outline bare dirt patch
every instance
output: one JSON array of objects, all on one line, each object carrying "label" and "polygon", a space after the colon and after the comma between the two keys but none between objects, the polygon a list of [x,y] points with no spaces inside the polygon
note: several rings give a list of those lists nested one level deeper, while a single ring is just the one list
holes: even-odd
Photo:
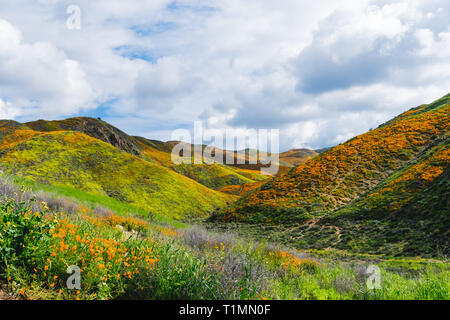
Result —
[{"label": "bare dirt patch", "polygon": [[16,298],[8,294],[8,292],[5,284],[1,283],[0,284],[0,301],[9,300],[16,300]]}]

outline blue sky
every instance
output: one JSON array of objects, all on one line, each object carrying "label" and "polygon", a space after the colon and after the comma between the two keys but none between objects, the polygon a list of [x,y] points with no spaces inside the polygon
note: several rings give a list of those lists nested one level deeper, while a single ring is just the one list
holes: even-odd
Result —
[{"label": "blue sky", "polygon": [[[0,117],[24,121],[36,119],[60,119],[73,116],[88,116],[101,117],[129,133],[154,139],[169,140],[174,129],[193,127],[194,120],[203,120],[207,130],[230,129],[239,132],[248,129],[281,129],[281,148],[303,147],[318,148],[337,144],[378,125],[411,107],[432,101],[450,92],[450,8],[448,0],[410,0],[406,1],[370,0],[319,1],[281,0],[183,0],[177,1],[155,0],[78,0],[65,1],[51,0],[3,0],[0,7]],[[66,27],[67,7],[73,4],[81,8],[81,30],[70,30]]]}]

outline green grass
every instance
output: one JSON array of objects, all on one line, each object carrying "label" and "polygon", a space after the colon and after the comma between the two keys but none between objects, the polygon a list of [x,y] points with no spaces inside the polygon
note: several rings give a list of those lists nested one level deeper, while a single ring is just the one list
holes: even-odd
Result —
[{"label": "green grass", "polygon": [[344,264],[337,264],[333,266],[325,268],[313,274],[306,274],[301,277],[286,280],[276,281],[276,298],[281,299],[301,299],[340,300],[344,299],[361,300],[440,300],[449,299],[448,269],[441,274],[431,267],[426,268],[417,276],[409,278],[403,275],[381,269],[381,288],[372,290],[368,289],[364,280],[366,280],[364,266],[360,266],[359,270]]},{"label": "green grass", "polygon": [[[19,204],[5,199],[0,206],[1,259],[0,268],[0,280],[6,281],[11,292],[28,299],[205,299],[266,299],[337,300],[352,299],[383,300],[387,299],[414,300],[448,300],[450,296],[448,264],[440,262],[384,261],[378,264],[381,270],[381,289],[371,289],[367,287],[367,266],[375,262],[340,262],[333,259],[320,258],[320,264],[311,261],[298,266],[283,258],[274,258],[273,253],[282,252],[279,248],[247,239],[195,230],[187,230],[184,235],[178,231],[131,220],[125,221],[131,230],[140,230],[125,238],[115,224],[122,224],[121,220],[114,218],[112,223],[92,216],[51,214],[43,212],[30,214],[26,203]],[[82,270],[82,287],[80,291],[67,289],[65,285],[67,265],[78,265]],[[81,244],[79,239],[96,239],[92,255],[88,243]],[[305,261],[298,252],[293,252],[296,261]],[[110,249],[116,255],[109,259]],[[126,263],[125,257],[131,258]]]},{"label": "green grass", "polygon": [[[449,300],[450,296],[449,279],[450,271],[448,262],[422,259],[387,259],[373,255],[351,255],[347,253],[320,251],[306,253],[228,233],[208,232],[201,228],[189,227],[182,230],[162,226],[157,223],[112,214],[102,217],[95,216],[93,210],[80,209],[74,213],[66,214],[49,210],[38,198],[30,203],[21,201],[21,188],[9,187],[15,198],[4,198],[0,202],[0,281],[6,282],[9,291],[19,297],[30,299],[246,299],[439,299]],[[78,265],[82,270],[82,289],[78,291],[66,289],[65,282],[67,278],[66,269],[68,265]],[[366,284],[368,266],[374,264],[381,268],[381,289],[369,289]],[[39,209],[30,210],[34,202],[38,203]]]},{"label": "green grass", "polygon": [[35,192],[43,191],[51,194],[57,197],[60,197],[68,199],[79,204],[83,204],[92,209],[94,209],[99,206],[107,208],[120,215],[145,218],[147,220],[154,220],[158,222],[170,225],[181,229],[185,227],[186,224],[180,221],[172,219],[169,217],[156,213],[150,217],[147,211],[141,208],[133,206],[133,205],[121,202],[110,197],[90,193],[82,191],[69,187],[43,184],[32,180],[16,176],[8,176],[15,184],[24,186]]}]

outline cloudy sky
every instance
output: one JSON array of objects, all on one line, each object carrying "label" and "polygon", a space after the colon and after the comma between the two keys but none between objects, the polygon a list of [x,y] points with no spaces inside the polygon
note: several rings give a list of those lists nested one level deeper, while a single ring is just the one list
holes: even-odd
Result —
[{"label": "cloudy sky", "polygon": [[[219,0],[70,0],[0,0],[0,117],[24,121],[38,119],[60,119],[72,116],[99,116],[129,133],[169,141],[173,129],[192,128],[194,120],[203,120],[209,129],[229,128],[238,131],[253,128],[281,130],[281,148],[306,147],[316,148],[334,145],[374,127],[411,107],[430,102],[450,92],[450,5],[448,0],[369,1],[365,0]],[[69,5],[77,5],[81,10],[81,29],[68,29],[67,24]]]}]

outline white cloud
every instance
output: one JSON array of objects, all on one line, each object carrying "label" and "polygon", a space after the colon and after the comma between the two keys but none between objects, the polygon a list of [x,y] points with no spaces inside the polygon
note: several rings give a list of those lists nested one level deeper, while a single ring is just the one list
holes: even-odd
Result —
[{"label": "white cloud", "polygon": [[69,114],[95,107],[93,99],[94,91],[86,81],[84,72],[79,63],[66,57],[64,53],[48,42],[42,42],[30,43],[24,42],[19,31],[5,20],[0,20],[0,81],[1,95],[9,97],[18,107],[22,107],[25,114],[31,108],[39,105],[44,111],[58,116],[63,109],[63,113]]},{"label": "white cloud", "polygon": [[72,1],[40,0],[16,0],[3,2],[0,18],[0,97],[21,114],[21,118],[53,118],[85,113],[102,103],[101,116],[131,133],[169,139],[171,129],[190,127],[194,120],[203,119],[211,129],[219,127],[240,131],[249,128],[281,128],[282,148],[303,146],[320,147],[338,143],[350,136],[363,132],[412,106],[431,101],[447,93],[450,83],[450,32],[448,21],[450,14],[446,0],[344,0],[305,1],[239,0],[148,0],[122,1],[118,0],[76,1],[82,11],[81,31],[71,31],[65,28],[66,8]]},{"label": "white cloud", "polygon": [[431,30],[427,29],[419,29],[414,33],[421,46],[417,51],[417,54],[424,57],[431,57],[439,59],[446,58],[450,58],[450,25],[447,32],[441,32],[436,35]]},{"label": "white cloud", "polygon": [[14,118],[20,115],[20,111],[19,109],[14,107],[10,102],[6,102],[1,99],[0,100],[0,119],[16,119]]}]

